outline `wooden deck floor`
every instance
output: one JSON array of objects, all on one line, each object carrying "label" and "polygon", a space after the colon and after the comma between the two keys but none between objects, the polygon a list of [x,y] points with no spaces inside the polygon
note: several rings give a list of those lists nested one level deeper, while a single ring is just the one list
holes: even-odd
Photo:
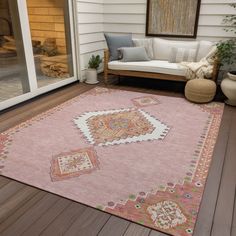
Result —
[{"label": "wooden deck floor", "polygon": [[[35,236],[39,235],[48,236],[55,236],[63,235],[70,236],[91,236],[95,235],[104,236],[166,236],[164,234],[97,210],[41,190],[34,188],[4,177],[0,177],[0,236],[16,236],[20,235],[29,236]],[[214,153],[213,161],[210,170],[209,175],[194,234],[194,236],[236,236],[236,202],[235,198],[236,190],[236,108],[226,106],[218,139]],[[0,115],[0,131],[3,131],[50,108],[82,93],[92,88],[94,86],[82,84],[74,84],[38,98],[24,104],[13,109],[6,111]],[[110,87],[159,94],[167,94],[173,96],[182,96],[181,93],[169,93],[149,88],[153,86],[143,88],[139,87],[130,87],[129,82],[110,86]]]}]

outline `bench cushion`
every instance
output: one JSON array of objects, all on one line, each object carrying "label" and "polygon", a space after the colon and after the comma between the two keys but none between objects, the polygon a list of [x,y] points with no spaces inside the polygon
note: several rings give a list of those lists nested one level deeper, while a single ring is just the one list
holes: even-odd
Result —
[{"label": "bench cushion", "polygon": [[186,71],[185,67],[177,63],[170,63],[166,61],[156,60],[150,60],[152,61],[138,62],[126,62],[116,61],[112,61],[108,63],[108,68],[112,70],[125,70],[134,71],[147,72],[158,73],[174,75],[185,76]]},{"label": "bench cushion", "polygon": [[197,57],[197,61],[199,61],[203,58],[211,51],[215,44],[215,43],[208,41],[200,41],[199,44],[198,54]]},{"label": "bench cushion", "polygon": [[181,41],[167,40],[158,38],[155,38],[154,37],[153,42],[154,60],[169,60],[172,48],[179,48],[192,49],[197,50],[199,45],[199,42],[197,41]]},{"label": "bench cushion", "polygon": [[152,60],[154,59],[153,48],[153,39],[151,38],[146,38],[142,39],[133,39],[133,42],[136,47],[143,47],[141,46],[145,47],[147,53],[149,58]]}]

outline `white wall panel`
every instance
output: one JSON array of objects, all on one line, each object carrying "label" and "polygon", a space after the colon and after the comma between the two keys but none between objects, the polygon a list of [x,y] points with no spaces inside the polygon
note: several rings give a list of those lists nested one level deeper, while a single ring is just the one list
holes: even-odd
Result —
[{"label": "white wall panel", "polygon": [[79,24],[79,34],[87,34],[94,33],[103,32],[104,28],[104,27],[103,23],[82,23],[84,24]]},{"label": "white wall panel", "polygon": [[[106,45],[104,39],[103,33],[108,32],[116,34],[121,34],[132,33],[134,38],[141,38],[145,37],[146,11],[146,4],[147,0],[77,0],[78,22],[80,41],[81,65],[82,72],[87,68],[87,64],[89,59],[92,54],[98,54],[103,56],[103,50]],[[200,14],[197,40],[205,40],[218,41],[222,39],[229,38],[234,36],[232,33],[223,31],[222,21],[223,17],[228,14],[234,13],[234,10],[227,4],[236,2],[234,0],[202,0],[201,3]],[[184,39],[188,41],[193,39]]]},{"label": "white wall panel", "polygon": [[86,34],[80,35],[80,45],[88,44],[98,42],[104,41],[104,38],[103,33],[92,33],[90,34]]},{"label": "white wall panel", "polygon": [[82,73],[82,79],[84,79],[84,72],[88,65],[88,62],[92,54],[98,54],[103,56],[103,50],[105,46],[104,38],[103,34],[104,30],[103,7],[103,0],[77,0],[78,23],[79,38],[80,46],[80,61]]},{"label": "white wall panel", "polygon": [[99,3],[91,3],[80,1],[79,0],[78,8],[78,12],[81,13],[81,12],[86,13],[103,13],[103,4]]},{"label": "white wall panel", "polygon": [[95,23],[103,23],[103,14],[99,13],[100,14],[92,13],[79,13],[78,16],[78,20],[79,24],[84,24],[97,22]]},{"label": "white wall panel", "polygon": [[[104,0],[104,31],[112,33],[132,33],[136,37],[145,37],[146,11],[146,0]],[[236,1],[235,0],[202,0],[200,11],[199,23],[198,30],[198,35],[197,39],[203,39],[215,41],[226,38],[235,36],[231,33],[228,33],[223,30],[222,20],[225,15],[235,13],[234,9],[227,4],[232,3]]]}]

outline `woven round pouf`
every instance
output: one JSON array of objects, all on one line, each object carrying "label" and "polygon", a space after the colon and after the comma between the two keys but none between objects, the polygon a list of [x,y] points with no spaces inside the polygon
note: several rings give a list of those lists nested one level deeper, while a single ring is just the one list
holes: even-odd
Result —
[{"label": "woven round pouf", "polygon": [[214,81],[206,79],[194,79],[188,81],[185,87],[185,97],[190,101],[197,103],[205,103],[209,102],[213,100],[216,93],[216,84]]}]

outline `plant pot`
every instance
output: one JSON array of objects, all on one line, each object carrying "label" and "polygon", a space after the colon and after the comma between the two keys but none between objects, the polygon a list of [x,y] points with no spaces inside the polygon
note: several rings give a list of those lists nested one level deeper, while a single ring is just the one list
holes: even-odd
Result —
[{"label": "plant pot", "polygon": [[229,78],[230,79],[236,81],[236,71],[230,71],[232,72],[228,72],[227,74]]},{"label": "plant pot", "polygon": [[221,83],[221,87],[222,91],[227,98],[229,98],[224,102],[227,104],[232,106],[236,106],[236,76],[233,71],[231,74],[230,72],[226,75],[229,76],[225,78]]},{"label": "plant pot", "polygon": [[90,84],[95,84],[99,83],[98,79],[97,78],[97,70],[95,69],[87,69],[86,72],[86,78],[85,83]]}]

